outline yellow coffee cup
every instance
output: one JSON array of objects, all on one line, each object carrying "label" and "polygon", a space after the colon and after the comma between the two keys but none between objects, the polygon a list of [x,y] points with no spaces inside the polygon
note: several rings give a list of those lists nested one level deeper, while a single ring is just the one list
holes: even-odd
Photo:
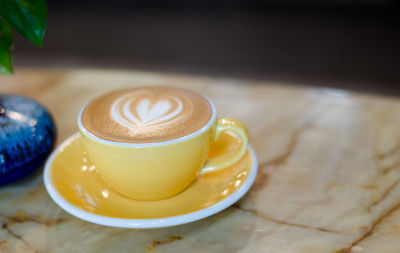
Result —
[{"label": "yellow coffee cup", "polygon": [[[210,99],[205,98],[208,102],[212,110],[210,120],[200,129],[188,135],[168,141],[145,143],[130,143],[106,140],[95,135],[86,129],[82,121],[82,114],[85,108],[84,106],[78,116],[78,126],[83,138],[83,142],[88,156],[98,170],[105,183],[120,194],[133,199],[142,200],[157,200],[170,197],[182,191],[191,184],[199,173],[207,173],[225,168],[238,162],[246,154],[248,143],[248,134],[246,126],[240,121],[236,119],[226,118],[217,119],[216,107]],[[237,149],[228,152],[217,157],[208,158],[210,146],[225,131],[232,132],[239,144]]]}]

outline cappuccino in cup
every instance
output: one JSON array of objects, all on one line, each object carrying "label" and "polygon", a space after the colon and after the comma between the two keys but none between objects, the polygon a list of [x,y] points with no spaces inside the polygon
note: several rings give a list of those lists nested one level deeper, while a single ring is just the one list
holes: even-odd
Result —
[{"label": "cappuccino in cup", "polygon": [[[78,116],[78,124],[83,140],[84,147],[88,157],[96,167],[105,183],[111,188],[125,197],[138,200],[156,200],[168,198],[182,191],[191,184],[199,173],[209,173],[229,167],[241,159],[247,151],[248,139],[247,127],[238,119],[224,118],[217,119],[215,106],[212,101],[199,94],[189,90],[174,87],[152,86],[113,91],[96,98],[83,108]],[[238,148],[216,157],[207,158],[212,140],[217,140],[220,134],[226,131],[230,131],[235,133]]]}]

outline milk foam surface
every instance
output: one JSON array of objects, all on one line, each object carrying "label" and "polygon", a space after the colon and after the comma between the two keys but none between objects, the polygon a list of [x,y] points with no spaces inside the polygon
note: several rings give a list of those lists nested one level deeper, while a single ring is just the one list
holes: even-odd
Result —
[{"label": "milk foam surface", "polygon": [[92,101],[84,110],[82,114],[82,124],[88,131],[97,136],[104,139],[113,141],[133,143],[150,143],[170,140],[185,136],[198,130],[208,122],[211,118],[212,110],[210,105],[205,98],[191,91],[179,88],[158,86],[160,87],[146,87],[115,91],[104,95]]}]

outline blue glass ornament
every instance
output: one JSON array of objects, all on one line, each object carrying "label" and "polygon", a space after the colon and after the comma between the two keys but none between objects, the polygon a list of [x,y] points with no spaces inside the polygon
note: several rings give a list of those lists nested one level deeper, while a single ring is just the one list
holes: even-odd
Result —
[{"label": "blue glass ornament", "polygon": [[15,95],[0,95],[0,185],[12,182],[25,176],[41,166],[51,151],[54,145],[56,136],[56,130],[54,122],[49,112],[42,106],[33,100],[26,97]]}]

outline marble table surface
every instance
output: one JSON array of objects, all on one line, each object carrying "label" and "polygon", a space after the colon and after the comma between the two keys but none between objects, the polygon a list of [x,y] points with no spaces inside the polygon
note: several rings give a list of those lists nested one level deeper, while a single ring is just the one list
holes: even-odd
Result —
[{"label": "marble table surface", "polygon": [[60,209],[50,198],[43,185],[41,168],[32,176],[16,183],[0,188],[0,252],[217,252],[302,252],[306,253],[323,252],[334,253],[357,252],[400,252],[400,99],[356,94],[347,91],[295,86],[283,84],[242,81],[225,78],[217,79],[201,77],[129,71],[85,70],[20,70],[13,76],[0,76],[0,92],[21,94],[34,98],[47,107],[54,114],[58,129],[58,143],[77,131],[76,116],[80,108],[93,97],[115,88],[149,85],[171,85],[189,88],[201,92],[214,100],[220,115],[240,118],[248,125],[252,143],[260,162],[258,177],[250,192],[233,206],[214,216],[189,224],[165,229],[143,230],[108,228],[79,220]]}]

